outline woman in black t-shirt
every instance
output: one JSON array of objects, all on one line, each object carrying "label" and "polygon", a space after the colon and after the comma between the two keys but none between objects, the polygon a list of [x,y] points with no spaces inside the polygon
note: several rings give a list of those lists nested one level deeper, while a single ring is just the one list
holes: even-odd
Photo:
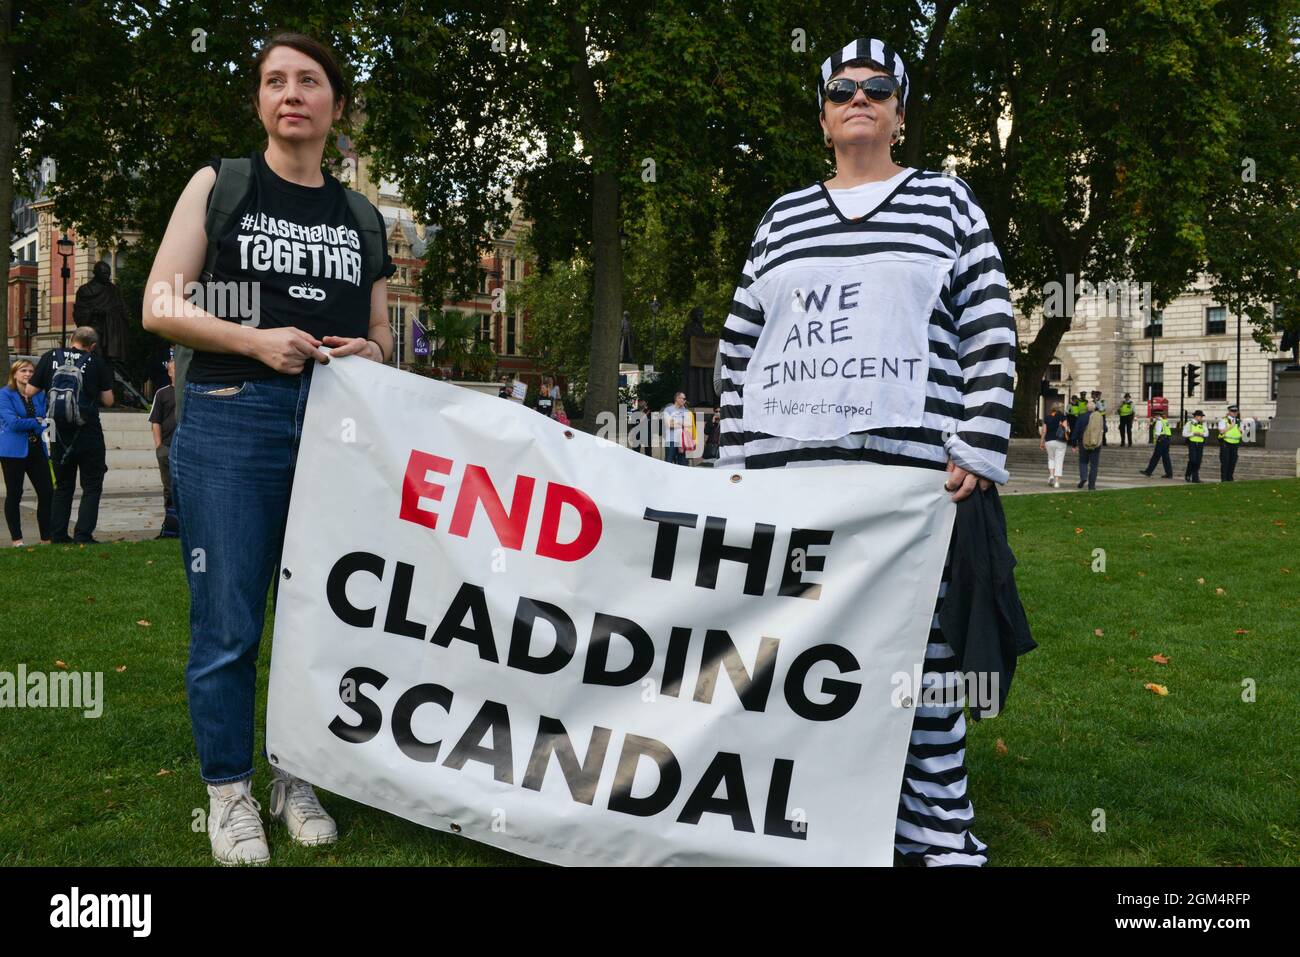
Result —
[{"label": "woman in black t-shirt", "polygon": [[[387,320],[388,257],[374,275],[365,275],[360,229],[341,185],[322,168],[324,144],[349,99],[349,87],[330,50],[302,34],[277,34],[264,45],[253,63],[253,102],[269,139],[265,151],[253,155],[250,188],[219,240],[214,275],[197,302],[185,302],[184,285],[199,279],[206,253],[205,212],[218,172],[210,165],[195,173],[178,201],[151,272],[143,320],[146,330],[195,349],[170,458],[190,594],[190,656],[185,676],[193,731],[210,800],[208,831],[214,855],[223,864],[265,862],[270,856],[251,784],[258,647],[264,625],[266,595],[279,561],[312,366],[352,355],[385,362],[394,348]],[[300,844],[324,844],[336,840],[337,828],[307,783],[274,768],[270,811]]]}]

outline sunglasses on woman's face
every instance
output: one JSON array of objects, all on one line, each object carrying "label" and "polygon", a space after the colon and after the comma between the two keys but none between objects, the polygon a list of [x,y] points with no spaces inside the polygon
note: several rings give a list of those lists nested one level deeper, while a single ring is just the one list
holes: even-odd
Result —
[{"label": "sunglasses on woman's face", "polygon": [[857,89],[861,88],[866,96],[874,101],[883,102],[895,95],[899,89],[899,82],[891,76],[876,75],[863,80],[855,80],[845,77],[834,78],[826,84],[825,93],[827,99],[838,104],[848,103],[854,98]]}]

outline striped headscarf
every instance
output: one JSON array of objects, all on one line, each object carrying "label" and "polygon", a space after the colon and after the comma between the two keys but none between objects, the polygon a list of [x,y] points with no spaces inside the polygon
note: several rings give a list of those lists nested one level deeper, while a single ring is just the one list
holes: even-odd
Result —
[{"label": "striped headscarf", "polygon": [[905,109],[908,91],[908,81],[903,60],[895,51],[880,39],[856,39],[825,60],[821,66],[820,82],[817,89],[819,110],[822,105],[824,87],[833,75],[844,63],[854,59],[863,58],[871,59],[883,65],[887,71],[891,72],[900,85],[900,95],[902,104]]}]

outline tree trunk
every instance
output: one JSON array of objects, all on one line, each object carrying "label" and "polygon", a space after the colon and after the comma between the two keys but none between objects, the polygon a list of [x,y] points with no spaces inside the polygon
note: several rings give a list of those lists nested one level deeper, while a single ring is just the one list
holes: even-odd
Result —
[{"label": "tree trunk", "polygon": [[568,45],[572,60],[570,70],[578,107],[578,116],[585,148],[591,154],[593,173],[592,225],[592,250],[594,306],[592,319],[587,389],[581,426],[586,431],[595,432],[600,412],[616,413],[617,408],[618,346],[622,312],[623,265],[620,238],[619,182],[611,160],[618,147],[606,130],[600,100],[588,65],[585,26],[571,13],[568,22]]},{"label": "tree trunk", "polygon": [[[14,49],[11,43],[13,19],[13,0],[0,0],[0,233],[6,237],[6,248],[12,235],[13,177],[14,146],[16,133],[14,126],[13,81],[15,61]],[[0,315],[4,316],[6,323],[4,334],[0,338],[0,374],[7,379],[10,362],[8,318],[9,306],[8,264],[9,256],[5,255],[6,274],[0,286]]]},{"label": "tree trunk", "polygon": [[[1035,437],[1038,433],[1040,387],[1044,374],[1064,335],[1071,328],[1074,303],[1061,300],[1067,314],[1049,317],[1045,315],[1043,324],[1032,341],[1017,354],[1016,384],[1013,401],[1011,432],[1012,437]],[[1063,291],[1072,287],[1066,285],[1066,278],[1072,270],[1062,270],[1056,278]]]},{"label": "tree trunk", "polygon": [[593,185],[593,261],[594,313],[592,322],[588,379],[582,426],[586,431],[595,432],[598,416],[601,412],[615,413],[617,409],[619,335],[623,305],[623,269],[619,230],[619,182],[614,172],[596,173]]}]

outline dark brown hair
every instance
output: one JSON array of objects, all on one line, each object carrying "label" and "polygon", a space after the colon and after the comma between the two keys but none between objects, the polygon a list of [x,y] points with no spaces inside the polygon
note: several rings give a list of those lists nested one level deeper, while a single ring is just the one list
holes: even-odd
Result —
[{"label": "dark brown hair", "polygon": [[330,85],[335,105],[341,100],[351,102],[351,85],[343,73],[335,56],[329,48],[315,39],[304,34],[292,32],[279,32],[268,38],[253,60],[251,95],[254,106],[258,106],[263,67],[266,59],[274,48],[281,46],[290,47],[312,59],[322,68]]}]

